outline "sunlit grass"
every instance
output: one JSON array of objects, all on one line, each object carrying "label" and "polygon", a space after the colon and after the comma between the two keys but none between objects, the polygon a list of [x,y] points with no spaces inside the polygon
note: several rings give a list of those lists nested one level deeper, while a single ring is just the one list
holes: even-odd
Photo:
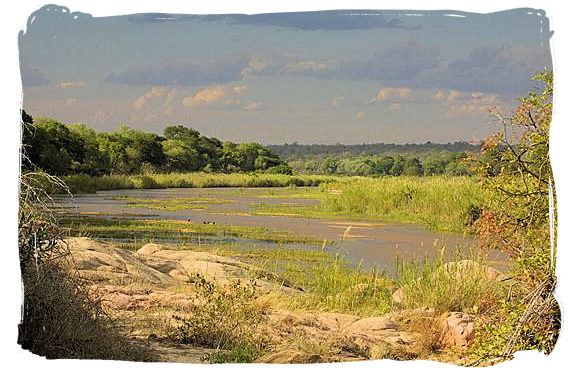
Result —
[{"label": "sunlit grass", "polygon": [[188,173],[149,174],[145,175],[111,175],[96,177],[81,174],[65,176],[62,178],[72,193],[92,193],[99,190],[138,189],[183,188],[228,187],[263,187],[316,186],[320,183],[338,181],[340,177],[314,175],[253,174],[235,173],[230,174],[193,172]]},{"label": "sunlit grass", "polygon": [[256,227],[229,225],[192,223],[179,220],[143,220],[112,218],[86,217],[65,217],[61,219],[62,227],[72,236],[84,236],[120,239],[135,239],[148,241],[159,240],[177,240],[181,241],[194,239],[198,236],[231,236],[244,239],[267,241],[279,243],[298,243],[312,245],[321,245],[325,240],[301,235],[291,232],[272,229],[264,227]]},{"label": "sunlit grass", "polygon": [[182,197],[171,197],[149,198],[144,198],[128,196],[114,196],[109,199],[116,200],[125,201],[130,208],[142,208],[158,210],[174,210],[197,209],[206,209],[208,205],[217,204],[229,204],[234,202],[229,200],[218,198],[192,197],[194,198]]}]

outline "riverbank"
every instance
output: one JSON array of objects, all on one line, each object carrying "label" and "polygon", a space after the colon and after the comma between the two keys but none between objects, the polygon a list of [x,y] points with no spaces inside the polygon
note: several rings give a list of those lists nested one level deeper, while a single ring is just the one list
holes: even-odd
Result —
[{"label": "riverbank", "polygon": [[341,181],[342,178],[335,176],[307,175],[264,174],[246,173],[235,173],[229,174],[217,173],[191,172],[186,173],[143,174],[137,175],[108,175],[98,177],[80,174],[76,175],[62,176],[61,178],[68,187],[70,192],[74,194],[85,193],[93,193],[100,190],[135,189],[193,188],[214,187],[277,187],[300,186],[317,186],[322,183]]},{"label": "riverbank", "polygon": [[[306,363],[376,359],[427,359],[464,364],[469,361],[468,349],[475,341],[474,320],[490,312],[490,307],[479,302],[498,301],[504,287],[501,275],[492,276],[489,269],[472,261],[459,264],[432,265],[430,269],[414,269],[410,263],[398,279],[388,279],[377,274],[346,269],[333,260],[309,261],[299,253],[293,264],[303,269],[295,274],[286,274],[267,263],[245,261],[237,256],[218,255],[213,251],[175,249],[155,244],[148,244],[134,251],[117,248],[110,244],[84,238],[69,238],[67,242],[80,275],[86,279],[105,304],[109,313],[126,336],[139,343],[144,343],[158,353],[159,361],[194,362],[237,362]],[[431,299],[422,301],[413,291],[419,291]]]},{"label": "riverbank", "polygon": [[[425,226],[434,231],[468,232],[470,227],[479,216],[486,203],[487,197],[476,178],[468,177],[452,177],[440,176],[418,177],[384,177],[378,178],[301,175],[184,173],[186,174],[118,175],[96,177],[81,175],[68,176],[61,178],[72,193],[93,193],[100,190],[135,189],[196,188],[233,188],[238,189],[258,187],[288,189],[285,193],[266,194],[266,198],[315,199],[317,203],[305,204],[295,204],[283,202],[276,204],[261,202],[254,207],[253,213],[258,215],[275,216],[346,219],[412,223]],[[152,209],[203,209],[215,202],[224,201],[217,199],[196,203],[182,199],[141,199],[134,197],[128,200],[132,207]],[[314,191],[296,190],[297,187],[316,187]],[[240,195],[246,196],[246,191]]]}]

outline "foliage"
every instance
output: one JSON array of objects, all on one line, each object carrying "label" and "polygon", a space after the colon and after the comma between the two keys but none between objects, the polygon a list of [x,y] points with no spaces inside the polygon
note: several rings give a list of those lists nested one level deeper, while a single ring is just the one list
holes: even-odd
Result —
[{"label": "foliage", "polygon": [[[554,218],[555,208],[553,196],[549,205],[549,190],[555,191],[549,156],[549,133],[552,114],[552,74],[547,71],[535,76],[534,80],[542,84],[537,92],[530,92],[528,97],[520,99],[520,104],[510,118],[499,112],[493,112],[503,128],[503,132],[490,137],[482,147],[483,155],[480,159],[478,167],[483,179],[483,186],[494,191],[492,201],[481,216],[477,224],[485,246],[502,249],[523,266],[522,273],[527,282],[532,281],[532,286],[536,285],[548,274],[554,274],[554,262],[551,258],[551,242],[549,218]],[[556,226],[553,222],[554,231]]]},{"label": "foliage", "polygon": [[[374,269],[367,271],[360,266],[353,268],[347,267],[341,257],[337,255],[330,261],[324,261],[305,266],[304,279],[301,283],[306,289],[307,294],[293,298],[293,306],[308,308],[331,312],[339,312],[360,315],[384,314],[390,311],[392,307],[392,301],[390,288],[391,284],[388,278]],[[290,277],[292,281],[298,281],[298,276],[294,279],[290,272],[285,271],[283,276]]]},{"label": "foliage", "polygon": [[[546,70],[532,77],[539,84],[535,91],[529,92],[528,97],[520,99],[520,103],[511,116],[495,111],[494,115],[504,130],[489,138],[482,147],[482,155],[478,162],[478,169],[483,181],[483,185],[491,196],[475,224],[483,245],[488,248],[496,248],[508,254],[514,263],[514,271],[517,280],[521,282],[525,298],[517,298],[513,303],[512,311],[520,314],[512,318],[499,317],[495,322],[489,324],[488,332],[498,331],[501,342],[494,342],[494,348],[486,356],[500,356],[508,359],[513,350],[536,348],[550,353],[558,336],[560,321],[560,310],[552,294],[555,284],[555,259],[556,209],[552,171],[549,156],[549,133],[552,116],[553,78],[552,72]],[[504,304],[503,309],[511,308]]]},{"label": "foliage", "polygon": [[[81,174],[63,176],[62,179],[69,188],[72,193],[93,193],[99,190],[179,188],[204,187],[286,187],[293,185],[298,186],[316,186],[325,182],[334,182],[340,179],[335,177],[316,175],[292,175],[268,173],[233,173],[229,174],[217,173],[195,172],[191,173],[177,173],[134,175],[106,175],[97,177]],[[47,190],[53,192],[61,192],[60,186],[46,186]]]},{"label": "foliage", "polygon": [[62,243],[62,235],[53,216],[49,210],[50,197],[41,187],[45,182],[49,182],[60,188],[64,188],[62,182],[57,178],[44,173],[28,172],[20,175],[20,189],[18,219],[18,242],[21,272],[24,273],[34,265],[37,269],[41,264],[67,256],[67,250]]},{"label": "foliage", "polygon": [[[18,246],[23,285],[24,289],[22,319],[18,327],[18,342],[22,347],[36,354],[50,358],[88,358],[145,361],[153,359],[153,355],[140,349],[116,332],[107,316],[101,307],[100,299],[94,296],[75,272],[56,219],[49,209],[52,201],[45,189],[47,184],[64,191],[67,186],[58,178],[42,172],[30,172],[35,166],[32,160],[45,160],[28,144],[42,137],[35,136],[32,118],[22,111],[24,145],[22,149],[22,172],[20,176],[18,223]],[[39,121],[38,129],[57,133],[52,136],[64,140],[72,138],[73,134],[63,126],[51,121]],[[51,141],[45,144],[57,149],[58,143]],[[78,154],[70,150],[71,158]]]},{"label": "foliage", "polygon": [[163,136],[123,126],[113,132],[97,132],[83,124],[64,124],[52,118],[40,117],[33,118],[27,114],[23,117],[29,122],[24,128],[22,141],[25,154],[28,159],[23,165],[28,169],[40,169],[50,174],[58,175],[79,174],[95,175],[114,174],[134,174],[158,172],[204,171],[209,172],[241,172],[264,171],[276,167],[271,173],[291,173],[289,167],[272,151],[256,143],[242,143],[222,142],[216,138],[206,136],[191,128],[181,125],[165,127]]},{"label": "foliage", "polygon": [[112,324],[102,309],[100,300],[94,296],[75,273],[62,238],[62,233],[48,207],[50,198],[38,185],[46,181],[53,182],[57,186],[63,186],[60,180],[44,173],[25,172],[20,177],[20,197],[18,239],[21,271],[24,289],[22,321],[19,325],[18,344],[36,354],[50,358],[86,358],[136,360],[152,360],[152,354],[143,352],[140,348],[128,342],[112,328]]},{"label": "foliage", "polygon": [[489,276],[488,267],[483,264],[483,260],[477,256],[472,259],[461,259],[458,254],[455,262],[449,262],[443,257],[442,253],[433,260],[428,259],[420,260],[407,260],[397,259],[397,269],[395,279],[403,294],[401,306],[410,309],[425,307],[433,308],[439,313],[456,311],[477,314],[485,313],[491,310],[505,294],[507,287],[496,279]]},{"label": "foliage", "polygon": [[511,297],[501,300],[496,312],[478,324],[476,341],[470,351],[471,356],[476,359],[474,365],[489,364],[511,358],[513,353],[520,350],[538,350],[550,354],[554,348],[560,327],[560,319],[558,314],[551,315],[550,312],[559,313],[559,306],[553,294],[556,280],[547,280],[529,294],[522,297]]},{"label": "foliage", "polygon": [[322,210],[334,214],[341,214],[353,217],[400,222],[412,222],[427,225],[430,229],[449,231],[468,231],[468,218],[472,207],[480,206],[484,201],[484,193],[475,179],[468,177],[450,177],[437,176],[424,178],[410,177],[379,178],[375,179],[365,178],[353,178],[348,181],[320,185],[326,189],[335,190],[335,194],[331,194],[323,199],[321,206]]},{"label": "foliage", "polygon": [[465,160],[468,155],[464,152],[436,152],[417,155],[410,153],[391,155],[367,155],[353,156],[348,153],[338,156],[328,156],[324,157],[314,156],[290,161],[290,165],[299,173],[321,174],[349,176],[369,176],[373,177],[388,176],[411,176],[452,175],[471,175],[472,171]]},{"label": "foliage", "polygon": [[211,362],[252,362],[263,354],[269,344],[269,340],[259,328],[268,319],[265,311],[254,303],[256,289],[254,284],[241,284],[237,279],[225,287],[213,284],[200,275],[195,275],[196,294],[192,308],[186,317],[175,316],[174,319],[178,325],[172,329],[170,336],[175,341],[210,347],[218,350],[219,352],[206,356],[203,360]]},{"label": "foliage", "polygon": [[115,331],[113,324],[101,307],[101,301],[90,292],[78,276],[71,274],[65,260],[46,262],[36,269],[31,268],[23,272],[24,294],[22,321],[19,325],[18,342],[21,346],[35,354],[49,358],[69,358],[144,361],[155,360],[152,352],[137,346]]}]

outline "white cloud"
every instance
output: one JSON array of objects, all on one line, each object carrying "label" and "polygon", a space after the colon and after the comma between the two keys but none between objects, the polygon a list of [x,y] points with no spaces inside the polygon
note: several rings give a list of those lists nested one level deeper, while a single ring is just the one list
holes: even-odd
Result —
[{"label": "white cloud", "polygon": [[245,110],[261,110],[265,108],[266,106],[267,105],[263,102],[257,101],[249,104],[244,107]]},{"label": "white cloud", "polygon": [[173,113],[174,105],[174,101],[177,94],[177,92],[175,88],[168,93],[166,100],[164,104],[164,110],[166,114],[170,115]]},{"label": "white cloud", "polygon": [[210,106],[216,103],[220,103],[223,98],[227,95],[225,88],[218,86],[214,86],[206,88],[199,91],[193,96],[185,97],[182,102],[184,106],[193,107],[205,107]]},{"label": "white cloud", "polygon": [[328,68],[327,64],[323,62],[317,61],[303,60],[305,61],[299,61],[291,64],[287,67],[287,71],[289,72],[312,71],[320,71],[324,70]]},{"label": "white cloud", "polygon": [[228,99],[224,101],[224,106],[229,107],[238,107],[242,104],[240,99]]},{"label": "white cloud", "polygon": [[165,87],[152,87],[149,91],[135,99],[132,105],[133,109],[139,111],[145,108],[154,98],[163,96],[167,91]]},{"label": "white cloud", "polygon": [[87,87],[87,83],[86,82],[76,81],[71,81],[67,82],[61,82],[56,84],[57,87],[60,88],[66,89],[67,88],[80,88]]},{"label": "white cloud", "polygon": [[177,92],[177,88],[156,87],[152,87],[145,93],[135,99],[132,103],[132,114],[131,118],[134,120],[139,120],[148,121],[156,118],[164,114],[169,115],[173,114]]},{"label": "white cloud", "polygon": [[497,94],[474,93],[467,97],[460,96],[456,98],[452,99],[450,93],[444,102],[445,110],[445,116],[449,118],[454,118],[479,113],[488,114],[490,110],[494,109],[503,110],[503,103]]},{"label": "white cloud", "polygon": [[450,103],[455,101],[461,98],[463,94],[459,92],[454,90],[449,90],[448,92],[440,91],[439,91],[431,97],[437,100],[444,101]]},{"label": "white cloud", "polygon": [[403,100],[408,99],[411,97],[413,90],[408,87],[386,87],[378,92],[377,96],[369,100],[370,103],[375,103],[379,101],[398,100]]},{"label": "white cloud", "polygon": [[238,86],[234,86],[232,89],[235,94],[240,94],[246,92],[246,91],[248,88],[248,86],[246,85],[236,85]]}]

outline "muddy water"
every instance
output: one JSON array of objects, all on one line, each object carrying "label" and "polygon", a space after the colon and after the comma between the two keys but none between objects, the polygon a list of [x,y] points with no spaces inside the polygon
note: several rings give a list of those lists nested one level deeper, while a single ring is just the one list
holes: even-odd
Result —
[{"label": "muddy water", "polygon": [[[77,196],[72,199],[64,198],[57,198],[57,205],[80,215],[98,214],[135,217],[189,220],[193,222],[214,221],[218,224],[248,226],[259,226],[289,231],[334,242],[326,244],[324,249],[332,253],[338,252],[353,264],[357,264],[363,261],[364,266],[374,266],[392,272],[397,256],[420,258],[437,254],[441,246],[445,246],[448,257],[456,247],[467,253],[474,245],[475,241],[471,237],[453,233],[431,232],[422,227],[406,224],[354,221],[346,220],[305,218],[297,217],[253,215],[251,211],[259,204],[317,204],[320,200],[314,199],[294,198],[288,189],[270,188],[246,189],[224,188],[186,188],[182,189],[163,189],[100,191],[95,194]],[[156,210],[144,208],[132,208],[123,200],[112,200],[116,196],[125,196],[150,199],[185,198],[211,198],[220,199],[227,202],[223,204],[207,204],[207,209],[169,210]],[[310,249],[322,247],[316,246],[289,245],[290,247]],[[236,240],[232,238],[231,243],[251,244],[250,240]],[[263,247],[277,247],[277,245],[263,242]],[[312,191],[299,189],[303,192]]]}]

